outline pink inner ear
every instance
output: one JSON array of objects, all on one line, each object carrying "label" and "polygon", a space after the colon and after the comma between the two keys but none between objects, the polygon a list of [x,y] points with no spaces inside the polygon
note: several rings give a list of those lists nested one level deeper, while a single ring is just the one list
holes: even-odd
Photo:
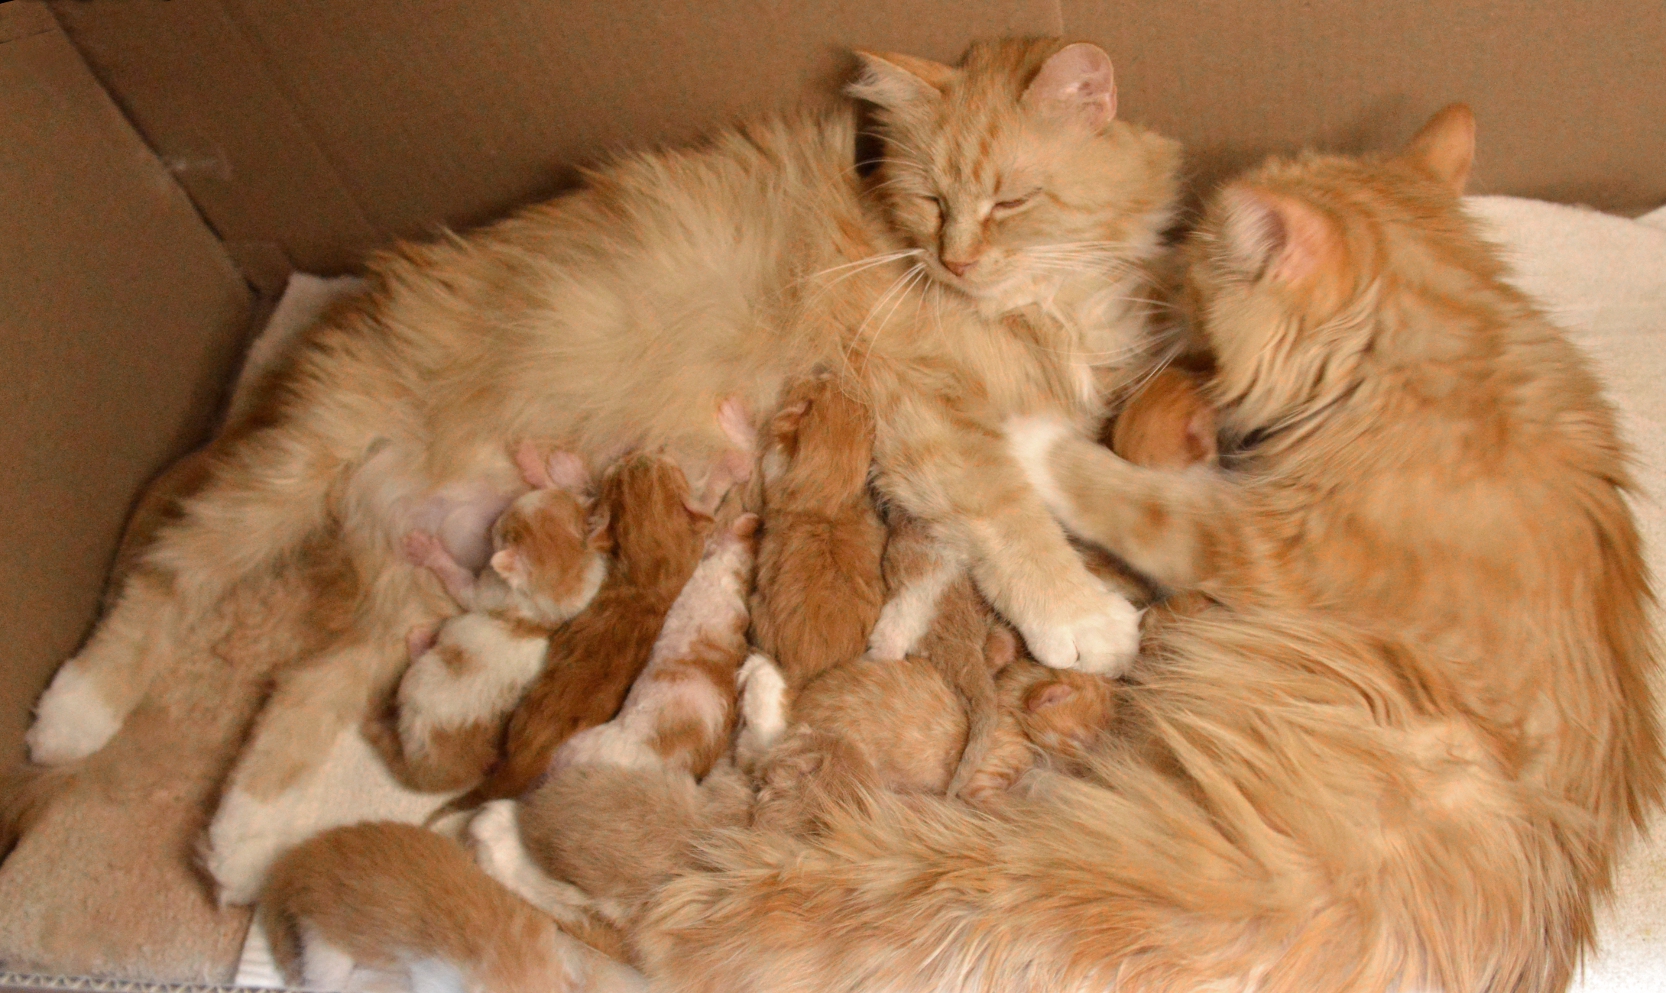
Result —
[{"label": "pink inner ear", "polygon": [[546,465],[546,476],[551,486],[575,492],[587,489],[590,483],[589,472],[583,460],[575,454],[567,451],[556,451],[549,456]]},{"label": "pink inner ear", "polygon": [[548,466],[540,456],[537,445],[529,440],[518,445],[514,454],[514,459],[524,481],[530,486],[536,489],[547,489],[556,487],[550,476]]},{"label": "pink inner ear", "polygon": [[1071,698],[1075,695],[1075,688],[1064,682],[1057,682],[1042,688],[1031,696],[1027,706],[1033,713],[1062,703]]},{"label": "pink inner ear", "polygon": [[1117,95],[1112,62],[1103,50],[1089,43],[1075,43],[1065,47],[1048,59],[1020,99],[1023,105],[1047,111],[1063,111],[1092,128],[1098,128],[1115,118],[1117,103]]},{"label": "pink inner ear", "polygon": [[1228,212],[1225,233],[1231,261],[1248,275],[1257,275],[1264,271],[1280,282],[1295,282],[1315,273],[1333,261],[1339,249],[1338,237],[1331,223],[1318,209],[1291,197],[1252,187],[1239,187],[1227,191],[1224,197]]},{"label": "pink inner ear", "polygon": [[502,549],[494,553],[490,561],[491,566],[502,578],[512,583],[520,577],[519,559],[514,549]]}]

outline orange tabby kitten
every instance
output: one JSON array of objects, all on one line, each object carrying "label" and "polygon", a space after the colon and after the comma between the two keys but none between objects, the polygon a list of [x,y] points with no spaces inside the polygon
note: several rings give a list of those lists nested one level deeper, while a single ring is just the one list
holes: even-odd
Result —
[{"label": "orange tabby kitten", "polygon": [[[407,971],[413,990],[471,993],[556,993],[560,991],[645,990],[643,979],[609,958],[620,954],[617,936],[604,926],[567,925],[573,934],[484,874],[456,842],[412,826],[394,823],[367,823],[331,829],[297,846],[277,861],[261,896],[259,914],[276,959],[290,985],[320,990],[345,990],[355,966]],[[608,955],[581,942],[592,942]]]},{"label": "orange tabby kitten", "polygon": [[812,838],[714,836],[700,869],[664,887],[632,939],[657,988],[686,991],[746,988],[936,990],[1060,989],[1550,993],[1565,989],[1592,937],[1593,906],[1662,791],[1662,755],[1650,684],[1657,654],[1638,534],[1625,501],[1626,454],[1598,385],[1579,351],[1515,288],[1458,199],[1473,156],[1473,118],[1458,106],[1439,114],[1399,157],[1363,160],[1314,155],[1269,163],[1219,193],[1189,246],[1188,294],[1219,365],[1209,390],[1228,436],[1248,443],[1230,471],[1173,473],[1135,467],[1048,419],[1012,424],[1014,448],[1067,525],[1174,589],[1201,589],[1217,604],[1148,629],[1142,663],[1119,698],[1115,735],[1093,755],[1088,780],[1032,774],[1026,794],[974,814],[928,798],[867,797],[868,815],[832,813]]},{"label": "orange tabby kitten", "polygon": [[861,655],[882,606],[881,559],[887,535],[868,491],[868,477],[873,447],[873,424],[870,412],[846,395],[836,379],[820,376],[792,385],[783,396],[782,408],[769,424],[770,444],[763,455],[763,527],[759,538],[757,583],[752,600],[753,643],[776,663],[790,695],[833,666]]},{"label": "orange tabby kitten", "polygon": [[1205,396],[1198,378],[1181,369],[1170,367],[1158,371],[1117,416],[1110,432],[1109,445],[1116,454],[1133,464],[1159,469],[1180,469],[1202,463],[1214,463],[1218,454],[1216,413]]},{"label": "orange tabby kitten", "polygon": [[[992,673],[1012,657],[1017,645],[1006,628],[994,626],[988,609],[967,576],[964,561],[947,548],[919,520],[895,515],[883,559],[888,600],[870,652],[820,674],[795,695],[787,695],[766,656],[753,656],[744,670],[742,707],[748,721],[736,749],[743,766],[757,768],[766,786],[760,797],[758,818],[781,826],[803,818],[806,777],[852,776],[877,788],[941,793],[950,788],[959,766],[976,767],[996,724],[996,698]],[[835,773],[828,764],[852,766]]]},{"label": "orange tabby kitten", "polygon": [[[317,765],[395,681],[406,659],[394,646],[410,627],[445,615],[429,579],[398,559],[403,534],[431,517],[444,521],[448,549],[464,564],[516,480],[501,438],[542,437],[596,464],[623,447],[668,448],[702,493],[724,441],[707,416],[719,396],[742,395],[753,410],[773,407],[783,386],[819,366],[850,373],[876,419],[877,486],[968,553],[977,584],[1047,665],[1109,671],[1125,666],[1137,647],[1137,613],[1088,572],[1000,440],[1000,424],[1013,413],[1055,411],[1085,423],[1101,415],[1101,384],[1143,347],[1142,262],[1155,254],[1175,204],[1177,145],[1118,120],[1111,61],[1096,46],[1028,38],[975,44],[956,67],[905,56],[867,55],[851,96],[874,105],[885,157],[871,178],[854,169],[860,114],[854,99],[824,112],[800,112],[722,132],[698,148],[634,155],[590,172],[584,188],[470,235],[399,246],[370,263],[368,292],[311,330],[262,411],[217,453],[207,481],[153,545],[84,649],[62,667],[40,702],[28,742],[35,761],[69,762],[104,746],[205,613],[239,582],[255,581],[321,532],[361,576],[351,630],[317,658],[279,675],[263,719],[229,779],[222,808],[281,818],[306,805]],[[228,852],[210,852],[217,879],[234,900],[258,884]]]},{"label": "orange tabby kitten", "polygon": [[607,521],[590,522],[589,477],[582,463],[565,452],[542,457],[532,445],[522,445],[516,459],[532,492],[517,498],[492,526],[493,554],[478,579],[458,564],[434,535],[419,531],[407,536],[407,550],[415,562],[433,570],[466,613],[445,621],[436,634],[419,629],[410,635],[412,664],[400,681],[390,721],[367,720],[365,734],[400,778],[414,788],[439,791],[465,788],[479,781],[498,757],[506,719],[527,686],[544,666],[550,632],[591,603],[607,571]]}]

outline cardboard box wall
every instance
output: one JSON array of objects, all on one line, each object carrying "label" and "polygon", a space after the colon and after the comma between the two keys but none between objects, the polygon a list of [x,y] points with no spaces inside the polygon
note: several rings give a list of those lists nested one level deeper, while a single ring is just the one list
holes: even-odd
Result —
[{"label": "cardboard box wall", "polygon": [[686,140],[715,124],[833,86],[849,71],[852,46],[952,59],[969,38],[1001,33],[1063,33],[1103,44],[1118,66],[1122,114],[1185,141],[1200,186],[1273,151],[1313,144],[1350,151],[1397,143],[1445,101],[1468,100],[1481,120],[1477,191],[1537,196],[1632,212],[1666,202],[1666,8],[1659,0],[1457,0],[1296,2],[1023,0],[776,2],[330,0],[15,0],[0,3],[0,511],[0,627],[8,642],[0,667],[0,764],[20,761],[29,707],[55,667],[88,632],[127,509],[145,482],[207,435],[262,293],[271,294],[288,268],[340,272],[387,239],[480,222],[572,182],[575,167],[611,150]]}]

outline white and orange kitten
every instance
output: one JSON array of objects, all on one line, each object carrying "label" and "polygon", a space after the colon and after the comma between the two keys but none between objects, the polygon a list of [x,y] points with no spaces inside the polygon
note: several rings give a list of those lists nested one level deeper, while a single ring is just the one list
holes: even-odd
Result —
[{"label": "white and orange kitten", "polygon": [[433,571],[466,612],[448,620],[425,638],[420,630],[409,637],[413,664],[402,677],[394,703],[397,742],[386,739],[373,722],[366,730],[400,778],[420,790],[448,790],[473,786],[498,758],[505,722],[524,691],[544,666],[550,631],[587,607],[605,578],[610,541],[606,518],[591,520],[590,478],[583,464],[570,454],[558,452],[545,457],[529,444],[520,447],[515,459],[532,491],[516,499],[492,525],[493,555],[477,577],[467,572],[432,534],[416,530],[406,537],[411,560]]},{"label": "white and orange kitten", "polygon": [[457,843],[429,831],[398,823],[365,823],[328,830],[289,851],[275,865],[260,899],[259,917],[286,980],[293,986],[326,991],[346,990],[356,967],[403,972],[415,993],[621,993],[648,989],[642,977],[618,962],[619,940],[604,924],[559,923],[483,873]]}]

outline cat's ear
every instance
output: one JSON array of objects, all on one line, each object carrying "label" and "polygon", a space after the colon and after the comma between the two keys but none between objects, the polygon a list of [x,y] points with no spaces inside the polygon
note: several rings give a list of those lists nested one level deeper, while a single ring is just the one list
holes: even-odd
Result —
[{"label": "cat's ear", "polygon": [[1224,216],[1220,237],[1223,262],[1242,276],[1255,280],[1265,274],[1282,283],[1297,282],[1334,264],[1341,250],[1341,238],[1333,223],[1321,211],[1297,199],[1249,186],[1230,187],[1222,196]]},{"label": "cat's ear", "polygon": [[1475,150],[1475,120],[1473,112],[1464,104],[1454,103],[1437,112],[1410,141],[1400,157],[1426,171],[1459,195],[1463,193],[1472,168]]},{"label": "cat's ear", "polygon": [[1110,122],[1116,115],[1117,95],[1113,68],[1109,56],[1097,46],[1087,43],[1076,43],[1064,47],[1046,61],[1021,97],[1021,105],[1045,114],[1066,116],[1095,130]]},{"label": "cat's ear", "polygon": [[944,87],[959,74],[957,69],[931,60],[900,54],[856,51],[862,66],[860,76],[846,87],[846,93],[851,97],[893,109],[941,98]]}]

